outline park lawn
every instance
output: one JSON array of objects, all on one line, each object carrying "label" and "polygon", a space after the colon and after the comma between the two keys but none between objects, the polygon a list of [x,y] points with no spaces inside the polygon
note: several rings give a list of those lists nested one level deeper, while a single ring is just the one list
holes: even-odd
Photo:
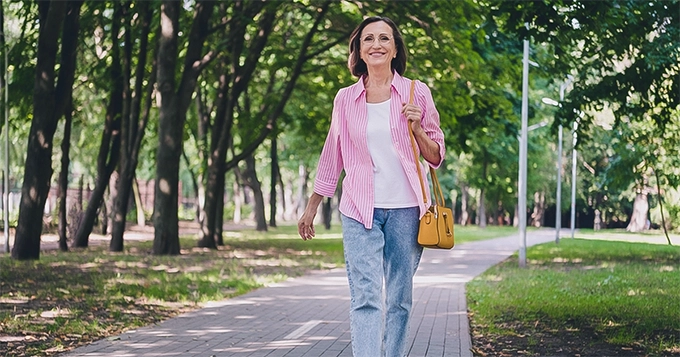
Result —
[{"label": "park lawn", "polygon": [[496,238],[509,236],[518,234],[518,228],[510,226],[488,226],[484,228],[480,228],[475,225],[470,225],[466,226],[454,225],[454,232],[455,244]]},{"label": "park lawn", "polygon": [[542,356],[548,355],[591,356],[659,356],[680,355],[680,247],[675,246],[577,239],[562,239],[559,244],[549,243],[532,247],[527,250],[527,268],[519,268],[516,255],[487,271],[467,284],[467,296],[475,356],[509,355]]}]

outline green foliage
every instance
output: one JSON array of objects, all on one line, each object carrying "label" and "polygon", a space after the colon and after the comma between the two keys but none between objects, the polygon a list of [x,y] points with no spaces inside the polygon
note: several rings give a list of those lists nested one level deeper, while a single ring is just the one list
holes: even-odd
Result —
[{"label": "green foliage", "polygon": [[[299,165],[313,169],[328,129],[333,98],[338,89],[356,82],[346,67],[348,33],[366,16],[377,15],[392,17],[402,30],[409,53],[406,76],[422,80],[431,87],[440,114],[448,151],[445,167],[439,171],[448,201],[460,196],[462,187],[484,193],[488,208],[513,212],[516,198],[522,38],[531,36],[531,59],[540,65],[530,69],[530,124],[548,121],[553,126],[530,132],[528,202],[534,192],[544,192],[548,204],[554,203],[556,126],[570,127],[580,111],[584,115],[579,124],[578,202],[580,211],[597,209],[625,221],[630,207],[631,188],[644,186],[653,195],[652,210],[658,210],[657,188],[663,193],[680,185],[677,152],[680,58],[678,1],[517,1],[436,0],[409,2],[328,2],[324,1],[244,3],[252,16],[238,17],[237,2],[218,2],[211,22],[213,31],[204,49],[218,54],[201,71],[194,100],[203,102],[203,109],[194,102],[188,112],[184,138],[185,159],[180,168],[184,194],[193,194],[193,179],[200,185],[207,166],[212,126],[199,129],[200,109],[214,122],[219,76],[232,76],[236,68],[253,59],[257,66],[243,94],[236,99],[232,137],[236,153],[260,134],[292,75],[306,36],[321,8],[329,7],[311,41],[296,87],[272,130],[278,136],[283,182],[297,187]],[[114,2],[85,2],[81,14],[77,72],[74,88],[74,116],[70,174],[72,183],[83,175],[87,184],[95,181],[97,155],[110,87],[111,42],[114,35],[125,41],[124,33],[111,34]],[[9,65],[10,159],[13,188],[20,186],[31,116],[38,33],[37,2],[4,2]],[[150,180],[155,176],[158,117],[155,97],[136,173],[137,178]],[[253,57],[254,43],[265,10],[276,11],[275,23],[260,56]],[[543,97],[557,98],[557,87],[568,73],[576,77],[557,113],[540,102]],[[137,44],[139,25],[138,3],[132,2],[125,21],[130,22],[130,38]],[[189,33],[194,3],[187,2],[180,14],[181,33]],[[259,176],[264,184],[268,179],[266,151],[256,151]],[[240,47],[229,35],[235,19],[245,22]],[[667,198],[670,226],[677,226],[676,199]],[[180,36],[178,56],[184,56],[188,36]],[[154,2],[153,27],[157,29],[159,2]],[[54,145],[63,137],[63,125],[59,125]],[[155,46],[157,31],[152,30],[150,51]],[[563,191],[569,189],[569,175],[564,175]],[[53,163],[59,163],[60,152],[54,149]],[[152,61],[147,62],[146,77],[152,72]],[[226,202],[228,218],[234,203]],[[193,217],[193,211],[186,210],[181,217]],[[604,114],[611,129],[601,125]],[[568,171],[568,160],[561,169]],[[130,66],[138,60],[132,56]]]},{"label": "green foliage", "polygon": [[[579,110],[587,113],[583,120],[590,122],[593,117],[586,112],[595,112],[609,105],[613,110],[617,121],[627,118],[633,121],[642,120],[648,115],[660,128],[674,119],[674,112],[680,104],[678,74],[680,70],[680,46],[677,39],[680,35],[680,14],[677,10],[680,3],[676,0],[648,2],[632,1],[587,1],[569,2],[561,0],[540,2],[492,2],[496,17],[503,20],[505,30],[522,37],[529,35],[540,43],[549,43],[554,50],[554,61],[551,68],[558,73],[572,73],[578,76],[573,89],[568,95],[559,116],[573,122],[576,118]],[[529,23],[529,31],[525,27],[525,23]]]},{"label": "green foliage", "polygon": [[569,239],[560,241],[559,245],[549,243],[530,248],[527,253],[528,268],[518,268],[516,256],[484,273],[467,285],[469,307],[472,312],[475,326],[502,334],[532,334],[540,323],[541,331],[547,330],[556,335],[592,331],[601,339],[609,343],[624,346],[641,345],[648,353],[661,354],[680,345],[680,302],[675,298],[679,293],[680,248],[660,245]]}]

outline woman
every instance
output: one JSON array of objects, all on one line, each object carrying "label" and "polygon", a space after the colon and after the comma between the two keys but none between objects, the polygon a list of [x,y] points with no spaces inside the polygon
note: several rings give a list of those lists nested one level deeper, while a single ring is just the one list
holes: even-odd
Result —
[{"label": "woman", "polygon": [[[350,39],[348,65],[352,74],[359,78],[357,84],[339,90],[334,101],[331,126],[319,160],[313,193],[305,210],[298,223],[299,234],[304,241],[315,236],[313,222],[322,197],[333,197],[341,171],[346,171],[342,185],[343,191],[339,208],[342,216],[343,243],[351,298],[350,319],[353,353],[355,357],[400,357],[405,355],[408,335],[408,324],[412,301],[412,281],[423,250],[417,243],[419,221],[429,205],[429,191],[424,202],[407,124],[411,125],[419,153],[434,169],[441,164],[445,153],[443,134],[439,126],[439,115],[435,107],[429,88],[421,82],[415,81],[414,103],[408,105],[411,81],[402,76],[406,67],[406,50],[403,39],[393,21],[385,17],[371,17],[365,19],[353,32]],[[382,292],[383,282],[385,287],[385,300]]]}]

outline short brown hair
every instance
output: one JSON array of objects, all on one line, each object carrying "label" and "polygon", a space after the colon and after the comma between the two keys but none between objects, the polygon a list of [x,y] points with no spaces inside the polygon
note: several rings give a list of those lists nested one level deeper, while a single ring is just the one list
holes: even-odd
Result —
[{"label": "short brown hair", "polygon": [[396,56],[391,62],[391,68],[400,75],[404,74],[406,67],[406,61],[407,57],[406,48],[402,37],[395,23],[390,19],[386,17],[376,16],[365,18],[354,30],[350,36],[348,66],[352,76],[359,77],[367,73],[367,66],[360,56],[360,48],[361,44],[360,37],[362,31],[368,24],[380,21],[384,22],[392,28],[395,45],[397,51]]}]

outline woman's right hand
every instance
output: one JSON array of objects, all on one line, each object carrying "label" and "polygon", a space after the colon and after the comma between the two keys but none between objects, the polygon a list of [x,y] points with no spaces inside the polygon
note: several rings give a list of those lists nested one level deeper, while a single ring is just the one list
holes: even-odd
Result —
[{"label": "woman's right hand", "polygon": [[314,225],[313,225],[317,210],[319,205],[324,197],[316,193],[313,193],[310,198],[306,208],[303,214],[300,218],[298,222],[298,230],[299,234],[303,240],[308,240],[312,239],[315,235]]},{"label": "woman's right hand", "polygon": [[307,208],[301,217],[298,222],[298,230],[299,234],[303,240],[307,240],[311,239],[315,236],[315,232],[313,223],[315,216],[316,210],[313,210],[313,213],[310,213],[309,204]]}]

